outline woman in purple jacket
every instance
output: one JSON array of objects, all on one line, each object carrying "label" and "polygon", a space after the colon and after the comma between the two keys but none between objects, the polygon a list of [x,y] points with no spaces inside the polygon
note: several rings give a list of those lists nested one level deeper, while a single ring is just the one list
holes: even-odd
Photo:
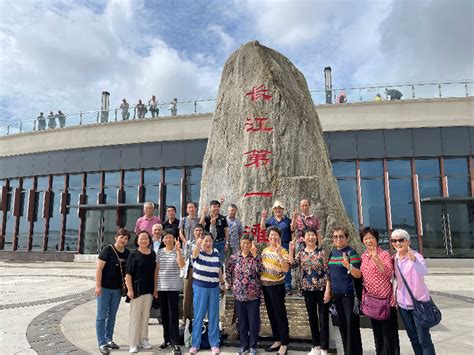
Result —
[{"label": "woman in purple jacket", "polygon": [[403,275],[415,298],[420,301],[430,301],[430,296],[429,291],[424,281],[424,275],[428,274],[423,256],[410,248],[410,236],[408,232],[402,229],[395,229],[391,235],[391,242],[397,253],[395,257],[395,273],[397,280],[397,293],[396,293],[399,312],[404,324],[413,349],[416,355],[435,355],[435,349],[430,334],[429,329],[421,326],[413,316],[413,302],[400,274],[400,270]]}]

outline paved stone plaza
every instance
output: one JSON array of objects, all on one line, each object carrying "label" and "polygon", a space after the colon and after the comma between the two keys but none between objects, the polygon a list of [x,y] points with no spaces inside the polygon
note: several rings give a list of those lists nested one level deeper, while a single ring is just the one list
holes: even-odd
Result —
[{"label": "paved stone plaza", "polygon": [[[0,332],[0,354],[67,354],[98,354],[95,334],[94,263],[37,262],[33,263],[0,261],[0,268]],[[431,331],[438,354],[474,354],[474,275],[473,262],[469,260],[451,261],[431,261],[429,265],[430,275],[426,278],[434,299],[443,312],[443,322]],[[122,349],[113,353],[128,353],[128,305],[123,302],[119,310],[114,339]],[[155,350],[139,353],[159,353],[156,346],[162,342],[162,329],[153,318],[150,322],[150,342],[155,345]],[[362,329],[364,354],[375,354],[371,329]],[[403,355],[412,353],[405,331],[400,331],[401,349]],[[223,347],[222,354],[233,354],[238,349],[231,347]],[[307,351],[298,351],[290,347],[289,354],[303,354]],[[296,344],[298,349],[304,348],[305,344]],[[203,351],[202,354],[210,354],[210,351]]]}]

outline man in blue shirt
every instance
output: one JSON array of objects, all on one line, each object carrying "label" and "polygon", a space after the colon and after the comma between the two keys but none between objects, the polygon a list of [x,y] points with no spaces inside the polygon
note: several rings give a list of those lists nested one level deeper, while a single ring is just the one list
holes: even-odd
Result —
[{"label": "man in blue shirt", "polygon": [[[290,218],[284,216],[284,206],[281,201],[276,200],[274,203],[272,208],[273,212],[273,216],[267,219],[268,213],[266,209],[263,210],[261,216],[261,229],[265,229],[271,226],[277,226],[281,231],[281,246],[288,251],[289,249],[289,244],[292,239],[291,224],[292,222]],[[285,287],[288,295],[292,295],[292,283],[291,270],[286,273],[285,280]]]}]

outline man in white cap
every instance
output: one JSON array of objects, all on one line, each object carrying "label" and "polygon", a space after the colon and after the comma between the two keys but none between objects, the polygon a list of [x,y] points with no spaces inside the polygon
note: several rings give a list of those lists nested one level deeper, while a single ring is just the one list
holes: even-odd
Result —
[{"label": "man in white cap", "polygon": [[[268,212],[265,208],[262,212],[261,217],[261,229],[265,229],[270,226],[274,226],[278,227],[281,231],[281,246],[288,251],[289,249],[289,244],[291,240],[291,219],[284,215],[284,206],[281,201],[277,200],[274,203],[272,208],[273,212],[273,216],[267,219],[268,215]],[[292,288],[291,284],[292,280],[291,274],[291,270],[286,273],[285,280],[285,287],[288,295],[292,295]]]}]

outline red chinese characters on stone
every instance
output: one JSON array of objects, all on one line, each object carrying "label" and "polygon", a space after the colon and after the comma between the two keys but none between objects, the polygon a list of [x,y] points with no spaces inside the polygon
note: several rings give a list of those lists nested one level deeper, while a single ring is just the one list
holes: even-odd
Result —
[{"label": "red chinese characters on stone", "polygon": [[245,128],[246,132],[260,132],[258,131],[265,132],[271,132],[274,128],[265,126],[265,124],[269,119],[270,118],[257,117],[255,118],[247,118],[245,125]]},{"label": "red chinese characters on stone", "polygon": [[249,96],[251,101],[254,102],[259,101],[257,100],[262,99],[265,101],[270,101],[272,98],[272,96],[267,94],[269,91],[263,84],[257,87],[253,87],[252,90],[246,93],[245,96]]},{"label": "red chinese characters on stone", "polygon": [[265,229],[261,229],[261,228],[260,224],[255,224],[251,227],[247,226],[244,227],[244,234],[251,235],[258,243],[263,242],[267,242],[266,233]]},{"label": "red chinese characters on stone", "polygon": [[255,197],[268,197],[268,198],[273,196],[272,192],[248,192],[243,195],[244,198]]},{"label": "red chinese characters on stone", "polygon": [[256,150],[254,149],[243,154],[248,156],[248,163],[243,166],[248,167],[256,166],[254,167],[259,168],[262,166],[266,166],[270,163],[271,159],[267,156],[273,153],[271,152],[273,151],[265,150]]}]

